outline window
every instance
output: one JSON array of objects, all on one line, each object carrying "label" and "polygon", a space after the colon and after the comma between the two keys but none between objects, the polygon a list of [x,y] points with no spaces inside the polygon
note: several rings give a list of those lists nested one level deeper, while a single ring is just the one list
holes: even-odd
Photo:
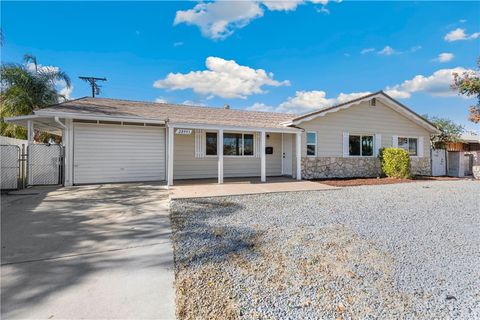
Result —
[{"label": "window", "polygon": [[373,136],[350,135],[349,138],[349,155],[352,156],[373,156],[373,148],[374,150],[373,143]]},{"label": "window", "polygon": [[217,133],[213,132],[207,132],[206,135],[206,155],[213,155],[213,156],[217,155]]},{"label": "window", "polygon": [[224,156],[254,156],[254,138],[253,134],[229,133],[224,133]]},{"label": "window", "polygon": [[408,151],[411,156],[415,156],[419,153],[417,152],[418,147],[417,138],[413,138],[399,137],[398,140],[398,148],[404,149],[404,150]]},{"label": "window", "polygon": [[317,133],[315,132],[307,132],[307,156],[316,156],[316,151],[317,137]]},{"label": "window", "polygon": [[243,138],[244,144],[244,146],[243,151],[244,149],[243,155],[248,156],[253,156],[254,154],[254,138],[253,134],[244,134]]},{"label": "window", "polygon": [[241,146],[242,142],[242,134],[224,133],[223,143],[224,143],[223,153],[228,156],[231,155],[237,156],[242,154]]}]

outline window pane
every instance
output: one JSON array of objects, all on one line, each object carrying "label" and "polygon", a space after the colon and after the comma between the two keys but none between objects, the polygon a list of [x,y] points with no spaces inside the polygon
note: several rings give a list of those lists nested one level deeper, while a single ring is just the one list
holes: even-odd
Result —
[{"label": "window pane", "polygon": [[206,132],[206,155],[217,155],[217,133]]},{"label": "window pane", "polygon": [[417,154],[417,139],[415,138],[410,138],[409,141],[409,146],[408,151],[409,149],[409,154],[412,155],[416,156]]},{"label": "window pane", "polygon": [[408,151],[409,150],[408,145],[408,138],[399,137],[398,140],[398,148],[404,149]]},{"label": "window pane", "polygon": [[224,133],[224,155],[237,155],[235,156],[241,155],[241,142],[242,136],[243,135],[239,134],[226,133],[225,135]]},{"label": "window pane", "polygon": [[311,156],[315,156],[315,145],[307,145],[307,155]]},{"label": "window pane", "polygon": [[254,155],[254,136],[251,134],[244,134],[244,155]]},{"label": "window pane", "polygon": [[308,132],[307,135],[307,144],[316,144],[316,133],[314,132]]},{"label": "window pane", "polygon": [[360,136],[349,136],[349,155],[354,156],[359,156],[360,154]]},{"label": "window pane", "polygon": [[372,156],[373,154],[373,136],[362,136],[362,156]]}]

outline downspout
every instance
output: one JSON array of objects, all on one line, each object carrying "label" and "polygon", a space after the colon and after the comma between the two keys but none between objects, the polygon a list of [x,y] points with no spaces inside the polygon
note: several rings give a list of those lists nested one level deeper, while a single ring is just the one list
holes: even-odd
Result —
[{"label": "downspout", "polygon": [[67,129],[66,125],[62,123],[59,119],[60,118],[56,116],[55,118],[54,116],[54,121],[57,123],[61,126],[63,130],[66,130]]}]

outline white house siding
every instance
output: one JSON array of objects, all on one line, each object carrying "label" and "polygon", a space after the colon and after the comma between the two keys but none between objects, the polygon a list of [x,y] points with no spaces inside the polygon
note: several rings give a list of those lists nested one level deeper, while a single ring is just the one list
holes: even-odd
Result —
[{"label": "white house siding", "polygon": [[[424,128],[387,106],[377,99],[376,106],[370,106],[368,101],[352,107],[327,114],[309,121],[303,122],[298,126],[306,130],[302,135],[302,175],[306,178],[312,178],[370,176],[378,176],[380,168],[377,157],[365,157],[343,157],[343,131],[352,134],[381,134],[381,147],[392,147],[393,136],[416,137],[423,137],[424,143],[423,157],[411,157],[412,173],[426,175],[430,174],[430,146],[429,141],[430,133]],[[306,131],[317,131],[317,158],[307,157],[306,152]]]},{"label": "white house siding", "polygon": [[[175,135],[174,140],[174,179],[185,179],[216,178],[218,175],[218,158],[215,156],[207,156],[200,158],[195,158],[195,133],[188,135]],[[224,177],[251,177],[260,176],[260,157],[244,157],[224,156]],[[267,176],[276,176],[281,175],[281,163],[282,159],[281,148],[281,134],[277,133],[266,133],[270,136],[266,140],[266,147],[273,147],[273,155],[266,155],[266,166]]]}]

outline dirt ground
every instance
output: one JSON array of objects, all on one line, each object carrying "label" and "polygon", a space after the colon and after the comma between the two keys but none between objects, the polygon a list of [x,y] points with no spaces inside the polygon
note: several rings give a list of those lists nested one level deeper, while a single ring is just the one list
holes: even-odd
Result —
[{"label": "dirt ground", "polygon": [[459,178],[449,177],[424,177],[416,177],[412,179],[402,179],[385,177],[383,178],[363,178],[341,179],[336,179],[314,180],[317,182],[328,185],[332,186],[341,187],[360,186],[365,185],[383,185],[388,184],[409,183],[421,181],[450,181],[459,180]]}]

